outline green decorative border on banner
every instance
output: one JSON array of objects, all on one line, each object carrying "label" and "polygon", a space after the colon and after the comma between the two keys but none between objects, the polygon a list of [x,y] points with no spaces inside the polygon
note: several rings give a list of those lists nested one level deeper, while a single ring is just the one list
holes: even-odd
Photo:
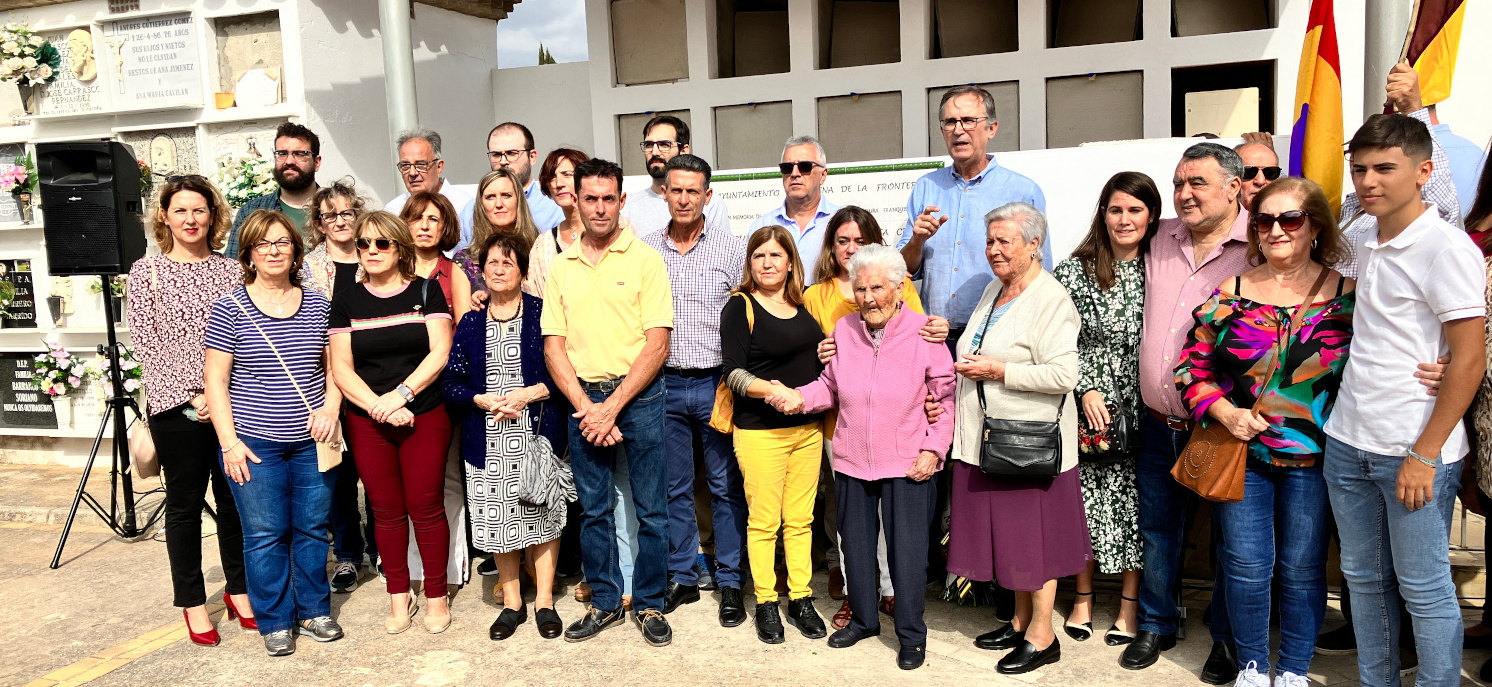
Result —
[{"label": "green decorative border on banner", "polygon": [[[945,164],[941,159],[934,161],[839,167],[831,167],[828,175],[835,176],[850,174],[914,170],[932,170],[944,168]],[[711,183],[738,181],[770,179],[781,178],[781,174],[777,172],[758,172],[756,173],[726,174],[712,176]]]}]

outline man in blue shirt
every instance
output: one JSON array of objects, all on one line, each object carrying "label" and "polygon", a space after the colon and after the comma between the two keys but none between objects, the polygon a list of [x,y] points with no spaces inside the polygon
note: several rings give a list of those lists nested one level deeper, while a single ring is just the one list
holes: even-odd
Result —
[{"label": "man in blue shirt", "polygon": [[[949,343],[956,343],[993,274],[984,253],[986,232],[985,213],[1013,201],[1026,202],[1045,212],[1045,198],[1035,181],[998,165],[987,149],[998,128],[992,95],[983,88],[970,85],[950,88],[940,101],[940,128],[954,167],[935,170],[920,178],[914,186],[907,205],[908,225],[897,243],[914,279],[921,280],[921,296],[927,315],[944,317],[950,322]],[[1043,245],[1043,264],[1049,271],[1053,265],[1050,247]]]},{"label": "man in blue shirt", "polygon": [[[487,147],[490,166],[493,171],[505,167],[511,169],[523,184],[525,198],[536,227],[541,233],[548,231],[561,223],[564,218],[563,212],[548,196],[543,194],[537,182],[532,179],[533,167],[538,158],[533,135],[526,126],[515,122],[505,122],[494,127],[489,134]],[[470,242],[476,198],[458,210],[462,232],[461,238],[452,254],[464,249]]]},{"label": "man in blue shirt", "polygon": [[795,238],[804,269],[804,287],[814,284],[816,276],[815,266],[822,250],[825,225],[840,207],[827,199],[821,191],[828,174],[826,154],[821,144],[815,137],[806,135],[792,138],[786,142],[779,168],[783,177],[785,201],[781,207],[758,218],[749,228],[752,233],[764,226],[780,225],[789,229]]},{"label": "man in blue shirt", "polygon": [[1449,161],[1449,169],[1457,194],[1462,218],[1469,213],[1476,198],[1477,185],[1489,155],[1477,143],[1453,133],[1448,124],[1441,123],[1438,118],[1436,105],[1427,106],[1431,123],[1430,129],[1436,140],[1442,147]]}]

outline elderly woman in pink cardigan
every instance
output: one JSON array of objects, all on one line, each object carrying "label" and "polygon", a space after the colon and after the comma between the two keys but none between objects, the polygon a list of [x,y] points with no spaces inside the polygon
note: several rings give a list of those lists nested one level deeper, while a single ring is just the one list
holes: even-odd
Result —
[{"label": "elderly woman in pink cardigan", "polygon": [[[908,270],[899,252],[880,244],[862,247],[847,264],[859,312],[841,318],[832,334],[839,347],[818,380],[795,390],[787,388],[769,400],[783,412],[815,412],[838,407],[833,450],[839,525],[852,621],[827,639],[830,647],[844,648],[880,633],[877,609],[876,563],[879,522],[884,522],[893,587],[918,591],[926,587],[929,529],[935,511],[936,489],[932,480],[952,442],[954,428],[951,422],[929,424],[923,401],[929,395],[944,407],[951,407],[956,378],[951,355],[945,344],[926,342],[919,333],[929,318],[902,306],[902,284]],[[903,594],[894,608],[895,627],[900,646],[897,664],[909,671],[922,665],[926,646],[923,594]]]}]

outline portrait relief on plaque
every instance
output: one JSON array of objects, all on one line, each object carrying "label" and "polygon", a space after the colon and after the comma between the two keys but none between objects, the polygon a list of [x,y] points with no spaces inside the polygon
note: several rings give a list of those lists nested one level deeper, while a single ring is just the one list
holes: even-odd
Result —
[{"label": "portrait relief on plaque", "polygon": [[68,66],[75,79],[79,82],[86,83],[93,81],[97,75],[97,66],[91,34],[87,29],[75,29],[67,36],[68,56]]}]

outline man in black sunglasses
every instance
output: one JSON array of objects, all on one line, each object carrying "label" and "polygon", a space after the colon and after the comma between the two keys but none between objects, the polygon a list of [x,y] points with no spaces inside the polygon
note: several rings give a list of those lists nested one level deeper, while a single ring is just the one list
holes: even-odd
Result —
[{"label": "man in black sunglasses", "polygon": [[813,284],[814,269],[823,245],[823,232],[828,221],[840,207],[827,199],[821,191],[828,174],[826,151],[815,137],[806,135],[790,138],[785,144],[779,169],[782,175],[785,198],[782,206],[759,217],[750,228],[751,233],[764,226],[779,225],[789,228],[797,242],[798,251],[805,269],[804,280],[806,286]]},{"label": "man in black sunglasses", "polygon": [[287,122],[277,128],[272,155],[274,164],[273,174],[278,186],[275,191],[248,200],[238,212],[224,250],[224,255],[237,261],[239,252],[238,237],[239,228],[243,221],[256,210],[267,209],[283,212],[295,222],[297,227],[305,226],[310,203],[319,188],[314,177],[321,164],[319,136],[302,125]]},{"label": "man in black sunglasses", "polygon": [[1245,210],[1251,209],[1254,196],[1268,184],[1281,176],[1282,172],[1277,154],[1272,147],[1259,142],[1248,141],[1233,148],[1242,159],[1245,166],[1242,177],[1241,202]]}]

